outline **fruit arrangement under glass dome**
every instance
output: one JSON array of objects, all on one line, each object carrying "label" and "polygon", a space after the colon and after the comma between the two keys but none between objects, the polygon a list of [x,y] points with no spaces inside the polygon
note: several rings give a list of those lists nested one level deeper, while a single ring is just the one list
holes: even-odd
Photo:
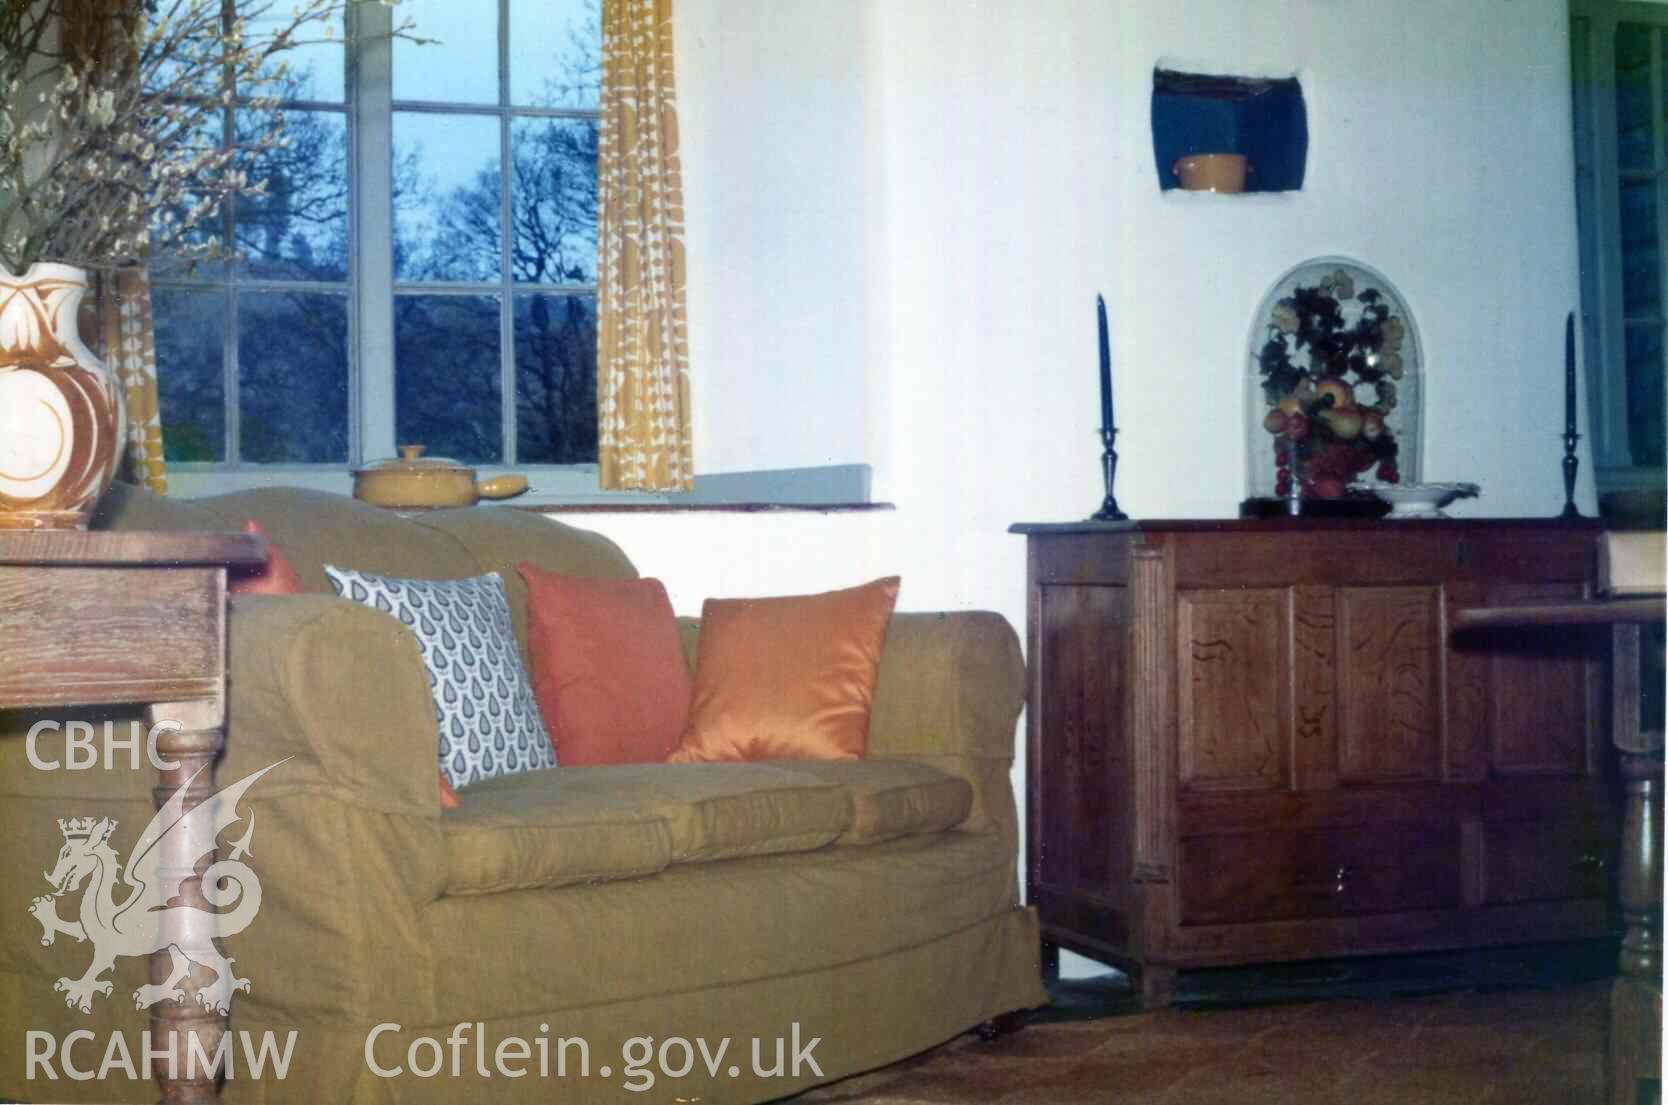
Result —
[{"label": "fruit arrangement under glass dome", "polygon": [[1399,296],[1383,277],[1353,262],[1323,259],[1300,266],[1278,281],[1259,311],[1252,338],[1252,426],[1248,435],[1251,496],[1286,498],[1295,490],[1305,500],[1337,500],[1367,492],[1349,490],[1352,484],[1418,482],[1419,347],[1410,317]]}]

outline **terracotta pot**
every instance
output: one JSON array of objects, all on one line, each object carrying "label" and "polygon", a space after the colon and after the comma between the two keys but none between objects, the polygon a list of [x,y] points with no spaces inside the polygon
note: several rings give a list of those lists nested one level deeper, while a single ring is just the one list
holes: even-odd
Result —
[{"label": "terracotta pot", "polygon": [[68,265],[39,262],[19,277],[0,268],[0,529],[82,529],[115,474],[125,436],[124,410],[118,381],[81,341],[77,328],[78,308],[88,286],[85,271]]},{"label": "terracotta pot", "polygon": [[1227,193],[1238,193],[1244,190],[1245,177],[1249,170],[1245,155],[1222,153],[1208,153],[1186,156],[1175,162],[1173,169],[1183,189]]},{"label": "terracotta pot", "polygon": [[481,499],[506,499],[524,492],[529,485],[525,476],[508,475],[477,481],[475,470],[450,459],[423,457],[424,445],[400,446],[401,457],[376,462],[354,471],[354,497],[374,505],[393,508],[425,508],[471,506]]}]

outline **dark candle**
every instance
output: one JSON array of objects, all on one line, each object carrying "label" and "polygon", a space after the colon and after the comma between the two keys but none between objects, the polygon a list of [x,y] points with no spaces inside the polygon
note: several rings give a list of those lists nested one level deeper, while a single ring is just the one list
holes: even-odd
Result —
[{"label": "dark candle", "polygon": [[1106,309],[1103,297],[1097,294],[1097,315],[1099,339],[1099,374],[1102,430],[1108,432],[1114,429],[1109,333]]},{"label": "dark candle", "polygon": [[1566,435],[1576,435],[1576,378],[1575,355],[1575,322],[1574,311],[1567,314],[1565,338],[1565,381]]}]

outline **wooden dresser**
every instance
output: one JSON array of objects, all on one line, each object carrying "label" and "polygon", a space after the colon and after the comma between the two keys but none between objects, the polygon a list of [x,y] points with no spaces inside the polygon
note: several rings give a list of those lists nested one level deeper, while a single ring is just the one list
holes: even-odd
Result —
[{"label": "wooden dresser", "polygon": [[1279,520],[1014,525],[1029,540],[1027,886],[1047,942],[1132,970],[1149,1005],[1168,1001],[1179,968],[1593,937],[1607,932],[1619,804],[1608,752],[1605,630],[1556,635],[1517,627],[1451,634],[1458,608],[1590,597],[1596,577],[1598,525],[1516,520],[1362,522]]}]

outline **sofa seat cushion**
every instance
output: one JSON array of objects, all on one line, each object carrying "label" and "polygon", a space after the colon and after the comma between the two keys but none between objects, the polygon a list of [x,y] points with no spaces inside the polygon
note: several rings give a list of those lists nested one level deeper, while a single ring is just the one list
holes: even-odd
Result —
[{"label": "sofa seat cushion", "polygon": [[872,844],[912,835],[941,832],[957,827],[967,819],[973,806],[973,790],[967,781],[925,764],[900,760],[866,759],[838,761],[775,761],[775,766],[845,787],[851,798],[853,810],[852,824],[836,843],[844,845]]},{"label": "sofa seat cushion", "polygon": [[461,808],[443,815],[447,860],[446,895],[461,895],[632,878],[657,872],[667,866],[816,849],[837,840],[851,829],[853,806],[846,785],[772,766],[753,764],[693,765],[654,764],[559,768],[491,779],[470,787]]},{"label": "sofa seat cushion", "polygon": [[468,801],[443,816],[447,872],[444,892],[449,895],[484,894],[525,887],[551,887],[640,876],[663,870],[672,860],[671,831],[664,816],[627,794],[588,778],[587,772],[557,768],[499,777],[469,787]]},{"label": "sofa seat cushion", "polygon": [[591,785],[615,787],[622,799],[655,811],[666,820],[671,833],[672,863],[682,864],[811,850],[832,843],[851,828],[852,802],[845,787],[783,766],[753,763],[690,764],[607,765],[569,769],[572,776],[592,775]]}]

